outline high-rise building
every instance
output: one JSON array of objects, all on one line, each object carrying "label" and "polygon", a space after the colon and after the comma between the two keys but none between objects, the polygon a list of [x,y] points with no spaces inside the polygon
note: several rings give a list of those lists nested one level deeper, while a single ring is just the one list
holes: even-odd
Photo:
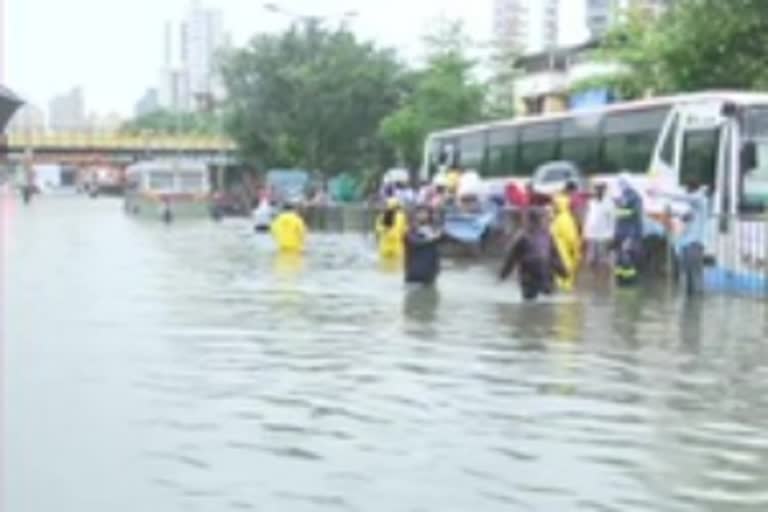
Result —
[{"label": "high-rise building", "polygon": [[497,43],[525,54],[534,53],[556,47],[560,38],[560,0],[494,0],[493,29]]},{"label": "high-rise building", "polygon": [[165,109],[188,111],[210,103],[211,98],[221,94],[216,60],[217,52],[227,46],[228,38],[223,29],[223,18],[220,10],[204,8],[199,0],[192,0],[185,19],[175,28],[171,22],[166,24],[164,32],[164,63],[161,72],[158,94],[159,105]]},{"label": "high-rise building", "polygon": [[158,89],[154,88],[149,88],[137,102],[135,106],[134,113],[135,117],[140,117],[155,112],[160,109]]},{"label": "high-rise building", "polygon": [[86,127],[85,104],[81,87],[76,87],[67,93],[54,97],[49,104],[49,127],[55,131],[80,130]]},{"label": "high-rise building", "polygon": [[189,91],[193,99],[193,105],[197,105],[200,100],[205,100],[213,94],[216,71],[216,54],[225,45],[225,36],[223,28],[222,14],[220,10],[203,8],[199,0],[193,0],[186,20],[182,25],[182,61],[188,75]]},{"label": "high-rise building", "polygon": [[673,0],[587,0],[587,23],[590,33],[593,38],[598,38],[605,34],[611,27],[622,20],[626,13],[632,10],[638,10],[648,14],[652,18],[661,15],[673,2]]}]

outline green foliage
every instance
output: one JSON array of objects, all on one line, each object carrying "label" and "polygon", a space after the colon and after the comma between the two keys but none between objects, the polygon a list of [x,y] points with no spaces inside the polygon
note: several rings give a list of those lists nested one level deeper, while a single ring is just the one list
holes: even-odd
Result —
[{"label": "green foliage", "polygon": [[491,120],[498,119],[504,119],[514,117],[516,109],[516,105],[514,93],[514,82],[520,76],[520,71],[517,67],[517,61],[520,56],[519,51],[502,42],[493,45],[489,63],[492,73],[489,79],[485,109],[486,117]]},{"label": "green foliage", "polygon": [[459,22],[443,21],[425,40],[427,52],[425,68],[412,75],[413,87],[398,109],[386,117],[381,123],[380,132],[382,138],[397,148],[402,163],[415,168],[420,160],[422,146],[428,132],[476,121],[482,118],[486,88],[472,77],[472,73],[477,63],[467,56],[470,42]]},{"label": "green foliage", "polygon": [[131,134],[150,132],[160,134],[192,134],[207,135],[220,134],[222,130],[221,122],[213,112],[184,112],[178,113],[165,110],[158,110],[128,121],[121,127],[121,131]]},{"label": "green foliage", "polygon": [[380,121],[397,107],[406,87],[404,68],[391,51],[379,49],[368,43],[358,41],[352,33],[345,30],[329,31],[312,22],[294,26],[284,34],[256,36],[246,48],[234,51],[224,59],[223,73],[229,96],[227,130],[235,138],[244,154],[257,162],[262,169],[273,167],[299,167],[328,173],[345,170],[359,170],[381,156],[382,150],[377,134]]},{"label": "green foliage", "polygon": [[756,89],[768,87],[768,10],[765,0],[679,0],[671,9],[656,21],[650,21],[640,12],[629,13],[628,21],[609,34],[597,56],[605,61],[618,62],[626,66],[626,72],[579,84],[577,89],[593,85],[606,85],[618,88],[624,97],[636,97],[646,93],[660,94],[711,89]]}]

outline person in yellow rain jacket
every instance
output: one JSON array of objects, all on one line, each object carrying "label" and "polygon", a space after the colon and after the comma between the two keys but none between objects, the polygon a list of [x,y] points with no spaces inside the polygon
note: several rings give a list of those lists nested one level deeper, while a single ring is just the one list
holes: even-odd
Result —
[{"label": "person in yellow rain jacket", "polygon": [[557,282],[560,289],[564,291],[572,291],[575,285],[576,274],[581,263],[582,243],[577,222],[570,208],[570,202],[568,197],[564,195],[558,195],[553,198],[554,216],[551,227],[551,233],[567,275],[565,278],[558,277]]},{"label": "person in yellow rain jacket", "polygon": [[376,222],[376,233],[378,240],[380,258],[387,260],[392,260],[401,259],[404,254],[404,241],[407,230],[407,218],[398,200],[394,198],[390,198],[387,202],[385,211],[380,214]]},{"label": "person in yellow rain jacket", "polygon": [[297,212],[293,204],[287,203],[284,207],[283,212],[278,215],[271,224],[271,232],[280,252],[298,253],[303,252],[304,248],[307,229],[304,221]]}]

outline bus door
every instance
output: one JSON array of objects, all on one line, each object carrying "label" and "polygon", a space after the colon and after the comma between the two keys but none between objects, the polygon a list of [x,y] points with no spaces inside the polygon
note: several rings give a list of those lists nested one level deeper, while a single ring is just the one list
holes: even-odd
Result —
[{"label": "bus door", "polygon": [[732,129],[729,194],[731,199],[729,216],[732,220],[729,230],[730,238],[728,246],[723,249],[729,255],[735,284],[739,291],[761,296],[768,296],[768,207],[768,106],[757,105],[745,107],[735,115]]}]

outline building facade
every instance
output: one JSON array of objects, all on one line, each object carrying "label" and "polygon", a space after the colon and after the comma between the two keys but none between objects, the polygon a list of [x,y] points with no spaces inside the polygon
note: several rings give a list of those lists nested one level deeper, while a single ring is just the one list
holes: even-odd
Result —
[{"label": "building facade", "polygon": [[632,10],[638,10],[647,14],[652,17],[660,16],[673,2],[673,0],[587,0],[586,22],[592,38],[600,38],[613,26],[622,20],[626,13]]},{"label": "building facade", "polygon": [[76,87],[64,94],[54,97],[49,104],[49,126],[52,131],[63,131],[80,130],[84,128],[87,124],[85,112],[85,103],[81,87]]},{"label": "building facade", "polygon": [[556,47],[560,38],[560,0],[494,0],[493,21],[493,31],[495,39],[502,47],[518,51],[523,54],[535,53]]}]

